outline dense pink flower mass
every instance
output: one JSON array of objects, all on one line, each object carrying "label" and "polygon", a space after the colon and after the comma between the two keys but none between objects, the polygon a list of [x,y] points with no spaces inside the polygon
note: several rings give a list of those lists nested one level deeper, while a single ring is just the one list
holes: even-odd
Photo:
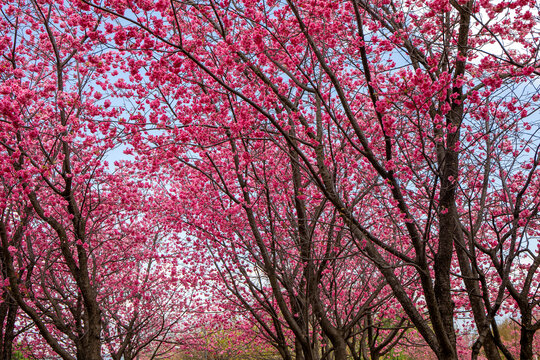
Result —
[{"label": "dense pink flower mass", "polygon": [[361,359],[533,359],[540,356],[540,93],[540,8],[537,0],[341,0],[158,0],[2,0],[0,16],[0,359],[11,359],[15,352],[30,358],[76,360],[182,358],[228,359],[261,357],[286,360]]}]

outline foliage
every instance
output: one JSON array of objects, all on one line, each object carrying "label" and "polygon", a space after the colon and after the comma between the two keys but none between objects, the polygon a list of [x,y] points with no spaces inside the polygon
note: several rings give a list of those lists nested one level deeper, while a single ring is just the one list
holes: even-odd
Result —
[{"label": "foliage", "polygon": [[[15,341],[23,343],[38,358],[58,356],[64,360],[158,358],[190,348],[195,356],[253,356],[248,346],[288,360],[358,359],[403,356],[456,360],[460,358],[531,359],[538,352],[540,251],[540,137],[538,80],[540,75],[540,9],[537,0],[452,0],[223,0],[3,0],[0,21],[0,168],[1,356],[8,359]],[[515,327],[495,322],[500,317],[515,319]]]}]

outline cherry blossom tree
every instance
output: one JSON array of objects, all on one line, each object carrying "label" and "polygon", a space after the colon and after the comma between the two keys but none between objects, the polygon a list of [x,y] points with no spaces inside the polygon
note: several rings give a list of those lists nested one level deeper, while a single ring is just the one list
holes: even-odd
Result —
[{"label": "cherry blossom tree", "polygon": [[[92,12],[86,12],[66,2],[13,1],[2,3],[2,65],[0,140],[0,157],[2,161],[2,176],[0,229],[2,266],[2,311],[3,357],[10,358],[15,336],[29,325],[28,331],[18,338],[24,346],[23,350],[38,358],[58,356],[64,359],[100,359],[106,354],[115,359],[132,359],[152,346],[158,356],[172,349],[165,341],[175,340],[181,327],[180,321],[189,301],[189,280],[181,287],[179,280],[183,274],[179,270],[178,251],[168,245],[164,239],[175,237],[162,234],[146,207],[144,183],[128,179],[120,167],[113,172],[104,158],[121,140],[115,123],[120,113],[98,89],[106,89],[115,54],[102,47],[96,31],[101,25],[101,16]],[[17,311],[26,317],[17,319]]]},{"label": "cherry blossom tree", "polygon": [[[74,154],[73,136],[81,127],[79,120],[79,94],[70,92],[71,86],[67,72],[80,58],[76,57],[79,47],[73,47],[73,43],[81,43],[83,47],[89,36],[75,37],[73,32],[58,32],[52,19],[56,16],[53,6],[34,3],[5,4],[3,26],[6,31],[3,52],[4,81],[2,85],[3,89],[2,155],[4,167],[6,192],[4,207],[9,209],[8,200],[14,201],[35,214],[38,223],[32,225],[26,221],[25,213],[12,216],[13,223],[2,223],[3,264],[9,279],[10,294],[21,308],[32,320],[49,345],[62,357],[71,358],[59,340],[54,337],[39,312],[53,310],[60,316],[59,309],[34,308],[28,298],[34,268],[40,261],[46,267],[60,265],[49,263],[62,257],[67,271],[73,278],[56,278],[51,281],[73,281],[81,290],[72,300],[79,305],[72,308],[74,317],[81,321],[79,331],[74,327],[68,331],[78,339],[78,352],[90,359],[100,357],[100,342],[101,318],[95,290],[90,279],[86,238],[85,209],[80,206],[90,195],[84,190],[81,197],[77,198],[77,188],[84,188],[89,177],[73,178],[73,170],[88,161],[87,169],[94,170],[99,167],[97,161],[86,154]],[[13,256],[15,252],[22,251],[26,244],[28,263],[15,263]],[[18,273],[22,273],[27,286],[21,288]],[[58,252],[49,250],[48,236],[51,236],[53,246]],[[61,319],[57,326],[61,328],[66,327]],[[28,239],[25,245],[21,241],[21,235]],[[44,287],[42,297],[50,296]],[[29,228],[33,229],[27,234],[20,234]]]}]

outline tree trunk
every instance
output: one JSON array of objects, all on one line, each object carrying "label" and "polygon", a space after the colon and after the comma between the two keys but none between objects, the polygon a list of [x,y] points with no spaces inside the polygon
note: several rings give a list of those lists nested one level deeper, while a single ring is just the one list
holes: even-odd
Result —
[{"label": "tree trunk", "polygon": [[486,357],[489,360],[500,360],[501,356],[499,350],[496,345],[493,337],[490,331],[486,337],[484,344],[484,349]]},{"label": "tree trunk", "polygon": [[520,339],[520,360],[533,360],[533,343],[535,332],[534,330],[529,330],[528,326],[522,326],[521,330]]},{"label": "tree trunk", "polygon": [[305,360],[303,352],[302,344],[301,344],[299,339],[295,337],[295,359],[298,360]]},{"label": "tree trunk", "polygon": [[[84,347],[84,353],[80,358],[79,355],[78,353],[77,360],[102,360],[101,351],[101,341],[100,337],[95,335],[97,329],[90,329],[87,335],[88,339]],[[91,324],[90,328],[94,327]],[[97,332],[98,335],[101,332]]]},{"label": "tree trunk", "polygon": [[15,336],[15,326],[16,318],[18,307],[17,303],[12,299],[5,292],[3,302],[0,306],[1,320],[0,326],[2,326],[2,331],[0,341],[1,341],[0,352],[0,360],[11,360],[13,351],[13,344]]},{"label": "tree trunk", "polygon": [[334,359],[337,360],[348,360],[347,347],[346,343],[343,338],[339,338],[341,339],[337,339],[337,341],[333,342],[334,350]]}]

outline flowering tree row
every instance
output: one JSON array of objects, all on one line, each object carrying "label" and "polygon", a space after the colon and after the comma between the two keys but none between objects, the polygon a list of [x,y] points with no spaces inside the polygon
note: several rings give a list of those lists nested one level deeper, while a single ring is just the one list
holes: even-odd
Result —
[{"label": "flowering tree row", "polygon": [[[535,0],[489,1],[438,0],[420,1],[275,1],[235,0],[167,1],[125,0],[21,1],[3,2],[1,145],[3,180],[2,207],[3,341],[9,345],[20,331],[29,348],[55,352],[64,359],[99,359],[104,355],[131,358],[144,349],[195,348],[209,344],[196,340],[201,331],[220,331],[229,325],[242,333],[237,343],[255,338],[269,345],[284,359],[371,359],[416,349],[439,359],[531,359],[538,354],[540,255],[539,230],[540,185],[539,92],[540,8]],[[501,336],[499,317],[511,317],[518,325],[519,347]],[[131,159],[107,164],[119,147]],[[197,328],[188,337],[186,320]]]}]

